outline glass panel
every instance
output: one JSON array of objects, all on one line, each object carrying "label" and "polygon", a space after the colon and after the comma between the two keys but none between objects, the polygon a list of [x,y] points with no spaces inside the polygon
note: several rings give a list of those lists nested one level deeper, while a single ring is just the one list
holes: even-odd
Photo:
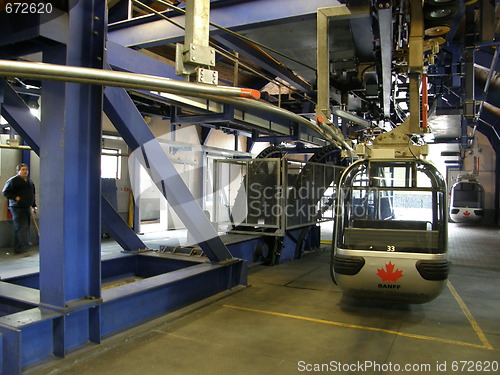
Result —
[{"label": "glass panel", "polygon": [[280,198],[281,194],[279,186],[279,174],[280,170],[279,161],[267,161],[253,160],[249,162],[248,171],[245,177],[247,181],[247,215],[245,223],[255,225],[270,225],[277,226],[279,221],[281,206]]},{"label": "glass panel", "polygon": [[331,220],[334,216],[333,208],[337,190],[337,186],[343,167],[318,163],[309,163],[297,161],[276,159],[249,159],[247,160],[219,160],[214,164],[215,182],[214,202],[216,215],[215,220],[220,226],[226,226],[230,229],[239,226],[289,229],[301,226],[315,224],[321,220]]},{"label": "glass panel", "polygon": [[359,165],[355,172],[351,171],[344,180],[340,192],[340,202],[338,214],[337,247],[348,249],[378,251],[392,251],[426,253],[440,253],[446,251],[446,235],[444,219],[444,189],[437,189],[436,186],[441,187],[439,176],[432,175],[432,169],[426,170],[423,165],[417,166],[412,162],[399,162],[392,165],[385,162],[369,164],[369,168]]},{"label": "glass panel", "polygon": [[315,224],[320,220],[331,220],[333,217],[333,205],[336,194],[336,187],[342,167],[317,163],[308,163],[292,161],[287,162],[286,185],[286,228],[291,228],[299,226]]},{"label": "glass panel", "polygon": [[280,179],[280,159],[267,159],[265,160],[229,160],[217,161],[214,166],[216,178],[215,177],[216,220],[219,225],[232,227],[237,226],[247,226],[278,227],[280,215],[275,215],[281,207]]},{"label": "glass panel", "polygon": [[429,188],[433,186],[432,182],[429,176],[423,171],[419,169],[417,172],[417,186],[420,188],[425,187]]},{"label": "glass panel", "polygon": [[437,210],[433,208],[433,197],[435,193],[428,191],[401,190],[393,191],[370,189],[352,191],[353,199],[348,199],[349,191],[345,192],[346,196],[344,218],[344,232],[338,245],[343,248],[361,250],[387,251],[420,252],[433,253],[440,251],[438,227],[435,223],[439,222],[441,218],[435,217]]},{"label": "glass panel", "polygon": [[217,161],[214,166],[217,172],[215,182],[215,192],[214,192],[217,204],[215,208],[216,220],[219,224],[224,225],[232,224],[236,221],[232,214],[232,211],[240,212],[242,217],[246,217],[245,191],[243,183],[243,176],[246,169],[246,164],[242,163],[228,163]]},{"label": "glass panel", "polygon": [[109,178],[120,179],[120,164],[121,160],[119,154],[119,149],[103,149],[103,154],[101,157],[101,178]]},{"label": "glass panel", "polygon": [[474,183],[465,182],[461,182],[456,184],[453,188],[453,207],[482,207],[482,201],[483,189],[481,185]]}]

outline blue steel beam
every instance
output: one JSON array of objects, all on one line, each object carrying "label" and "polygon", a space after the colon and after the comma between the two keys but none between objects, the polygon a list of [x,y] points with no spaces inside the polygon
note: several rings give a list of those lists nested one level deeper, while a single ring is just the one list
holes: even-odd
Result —
[{"label": "blue steel beam", "polygon": [[66,30],[68,22],[68,14],[58,9],[54,8],[50,13],[13,13],[0,12],[0,55],[4,58],[8,58],[20,56],[41,51],[59,43],[67,43],[67,37]]},{"label": "blue steel beam", "polygon": [[125,89],[106,87],[105,92],[104,109],[106,114],[125,141],[137,156],[141,163],[148,172],[159,189],[203,250],[210,260],[220,262],[232,258],[232,256],[220,238],[212,225],[176,170],[174,165],[166,155],[158,141],[133,103]]},{"label": "blue steel beam", "polygon": [[147,249],[147,247],[143,242],[128,225],[104,196],[101,196],[101,212],[103,219],[107,219],[103,223],[113,239],[126,251],[134,251]]},{"label": "blue steel beam", "polygon": [[[28,107],[15,91],[4,79],[0,79],[0,92],[1,114],[9,123],[12,127],[32,149],[38,155],[40,155],[40,131],[41,125],[39,120],[32,115]],[[101,199],[102,215],[102,219],[111,234],[124,250],[129,251],[133,251],[148,248],[143,242],[125,222],[106,199]]]},{"label": "blue steel beam", "polygon": [[[44,213],[40,217],[40,306],[62,314],[51,324],[53,339],[53,354],[64,357],[68,351],[90,341],[98,342],[101,335],[99,314],[90,313],[101,300],[101,271],[100,236],[101,232],[100,175],[100,162],[102,131],[102,109],[103,87],[97,86],[48,81],[42,81],[42,115],[43,123],[40,129],[40,186],[40,210]],[[72,66],[103,69],[107,20],[106,3],[100,0],[90,0],[85,2],[71,1],[69,9],[69,22],[67,28],[67,44],[45,50],[42,57],[43,62]]]},{"label": "blue steel beam", "polygon": [[[156,254],[129,255],[117,254],[102,261],[102,282],[111,282],[134,275],[142,279],[136,282],[104,289],[102,293],[102,303],[94,300],[94,307],[87,310],[90,322],[89,329],[97,329],[92,326],[98,323],[101,336],[92,341],[98,342],[100,338],[114,334],[158,316],[186,306],[190,304],[240,285],[246,285],[247,275],[246,262],[236,259],[220,264],[210,264],[202,259],[189,259],[185,257],[174,259]],[[20,285],[31,283],[26,278],[31,279],[40,275],[28,275],[5,280],[0,286],[8,300],[4,302],[4,307],[8,305],[8,301],[13,301],[16,305],[12,306],[14,311],[0,318],[0,373],[5,374],[20,374],[25,367],[54,356],[55,337],[62,326],[66,325],[65,319],[73,321],[66,333],[74,344],[82,325],[79,319],[87,320],[87,316],[81,311],[69,311],[64,315],[39,306],[38,290]]]},{"label": "blue steel beam", "polygon": [[[325,0],[306,1],[300,0],[255,0],[232,3],[227,6],[218,7],[211,10],[210,15],[211,22],[235,31],[248,30],[254,28],[292,22],[301,19],[314,19],[318,8],[340,5],[339,1]],[[125,22],[110,27],[108,36],[111,41],[124,46],[131,46],[144,48],[152,46],[183,41],[184,31],[164,20],[158,20],[157,16],[144,17],[142,24],[137,24],[137,21]],[[171,18],[181,25],[185,25],[185,17],[182,15]],[[221,33],[215,30],[210,34]]]},{"label": "blue steel beam", "polygon": [[40,153],[39,143],[40,137],[40,121],[32,115],[28,107],[25,103],[6,81],[5,79],[0,79],[0,90],[2,98],[0,102],[1,106],[1,114],[31,148],[38,154]]},{"label": "blue steel beam", "polygon": [[[83,311],[93,304],[89,300],[100,298],[101,289],[100,276],[100,169],[102,101],[102,87],[49,81],[42,81],[42,115],[43,123],[40,129],[40,185],[44,187],[40,192],[40,208],[43,213],[40,217],[40,297],[43,306],[62,312],[78,307]],[[94,68],[103,68],[105,28],[107,24],[105,2],[94,0],[73,3],[69,11],[69,22],[67,30],[68,45],[44,51],[43,62]],[[64,318],[55,333],[55,354],[64,355],[68,349],[89,340],[88,317],[73,315],[78,318]],[[80,325],[77,330],[69,330],[70,324]]]},{"label": "blue steel beam", "polygon": [[[239,119],[234,119],[229,122],[228,127],[236,126],[261,132],[282,135],[285,131],[285,135],[302,134],[306,135],[309,139],[302,139],[303,141],[316,143],[319,141],[311,138],[319,136],[316,132],[309,128],[282,116],[276,114],[272,114],[255,108],[244,108],[234,112],[239,114]],[[210,102],[204,102],[204,107],[202,108],[191,105],[182,101],[182,97],[178,96],[175,99],[170,97],[161,96],[148,92],[132,90],[132,93],[141,96],[178,107],[187,108],[196,111],[202,111],[210,114],[209,108],[213,108]],[[259,124],[247,119],[262,119]],[[238,102],[230,105],[238,109]],[[275,125],[279,127],[282,130],[276,130]],[[296,127],[300,131],[293,131]]]},{"label": "blue steel beam", "polygon": [[225,33],[223,34],[214,36],[214,39],[228,48],[237,52],[275,76],[280,78],[292,85],[301,91],[310,94],[312,91],[312,86],[307,82],[296,75],[282,64],[277,61],[248,43],[234,36]]},{"label": "blue steel beam", "polygon": [[[119,332],[129,327],[190,304],[236,286],[245,284],[247,276],[245,262],[239,259],[235,259],[222,264],[199,263],[167,273],[161,274],[131,283],[103,290],[103,303],[100,307],[103,316],[102,323],[102,332],[104,336]],[[143,259],[151,257],[156,264],[163,259],[149,255],[142,255]]]},{"label": "blue steel beam", "polygon": [[212,128],[204,126],[202,126],[200,130],[200,134],[199,136],[201,145],[206,146],[211,135],[213,130]]},{"label": "blue steel beam", "polygon": [[[43,126],[38,126],[39,135],[41,175],[41,208],[44,213],[40,221],[41,232],[40,255],[40,307],[0,317],[0,333],[2,337],[1,373],[20,375],[25,367],[55,355],[63,356],[70,350],[92,341],[99,342],[108,323],[114,324],[123,314],[122,306],[137,302],[134,313],[126,316],[128,324],[120,325],[120,330],[146,320],[154,314],[180,307],[241,283],[246,277],[244,263],[237,259],[215,265],[211,264],[206,266],[158,280],[156,284],[146,281],[147,287],[138,284],[132,294],[116,290],[115,296],[122,304],[112,308],[113,300],[101,304],[100,261],[99,183],[100,179],[99,161],[101,137],[102,87],[45,81],[41,84],[44,103],[42,110]],[[73,1],[70,11],[70,24],[67,31],[69,44],[44,51],[43,60],[77,66],[99,67],[103,60],[103,41],[105,22],[105,2],[96,0],[83,2]],[[168,284],[161,294],[162,283]],[[158,173],[164,172],[160,167]]]},{"label": "blue steel beam", "polygon": [[[21,375],[24,367],[42,360],[53,355],[52,351],[53,341],[52,329],[54,321],[58,314],[52,311],[36,307],[31,309],[0,317],[0,331],[3,341],[3,359],[2,374]],[[29,341],[30,345],[26,345]]]},{"label": "blue steel beam", "polygon": [[38,290],[31,288],[6,282],[0,281],[0,295],[4,298],[10,301],[15,301],[19,303],[36,306],[40,303],[40,298]]},{"label": "blue steel beam", "polygon": [[182,77],[175,75],[175,68],[167,64],[129,48],[118,44],[108,40],[106,44],[107,52],[107,63],[114,68],[114,70],[133,72],[133,73],[150,75],[173,79],[182,80]]},{"label": "blue steel beam", "polygon": [[[229,121],[227,127],[243,127],[248,130],[253,130],[267,134],[290,135],[295,135],[300,134],[310,138],[300,138],[306,142],[313,142],[317,144],[318,140],[312,138],[319,136],[316,132],[309,128],[291,120],[278,115],[269,113],[258,109],[253,108],[238,109],[238,106],[238,102],[230,105],[236,108],[235,114],[239,114],[238,119],[235,118]],[[196,111],[205,112],[208,114],[214,114],[214,112],[210,112],[209,108],[213,108],[212,101],[208,102],[204,102],[204,107],[202,108],[191,105],[182,101],[182,97],[178,96],[176,98],[161,96],[147,92],[132,90],[132,94],[141,96],[177,107],[186,108]],[[223,114],[219,112],[215,112],[217,117]],[[263,120],[262,121],[254,122],[257,119]],[[298,131],[292,130],[298,127]],[[318,144],[326,144],[322,142]],[[280,130],[275,129],[279,127]]]}]

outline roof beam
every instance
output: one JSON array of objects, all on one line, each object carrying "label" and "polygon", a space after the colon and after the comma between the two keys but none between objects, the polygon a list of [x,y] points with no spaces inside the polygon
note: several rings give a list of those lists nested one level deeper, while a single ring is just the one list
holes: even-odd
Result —
[{"label": "roof beam", "polygon": [[[240,2],[212,9],[210,15],[211,22],[235,31],[248,30],[259,27],[295,21],[299,19],[314,19],[318,8],[340,5],[339,1],[325,0],[306,1],[300,0],[256,0],[249,2]],[[171,43],[182,42],[185,31],[162,19],[160,21],[156,15],[143,17],[139,20],[135,19],[110,25],[108,35],[108,39],[123,46],[143,48]],[[181,15],[171,18],[181,25],[185,26],[185,15]],[[211,34],[221,32],[212,30]]]},{"label": "roof beam", "polygon": [[107,62],[116,70],[131,72],[139,74],[144,74],[161,77],[180,80],[183,78],[176,75],[175,72],[175,67],[169,65],[154,58],[124,46],[118,44],[108,40],[106,44],[107,52]]}]

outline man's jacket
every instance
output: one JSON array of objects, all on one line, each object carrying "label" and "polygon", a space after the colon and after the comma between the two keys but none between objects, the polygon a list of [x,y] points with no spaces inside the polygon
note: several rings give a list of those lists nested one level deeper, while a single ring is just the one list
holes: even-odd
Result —
[{"label": "man's jacket", "polygon": [[[35,196],[35,186],[32,180],[28,178],[26,182],[20,175],[15,175],[7,181],[4,187],[2,192],[5,197],[9,199],[9,207],[36,207]],[[21,197],[19,201],[14,200],[17,196]]]}]

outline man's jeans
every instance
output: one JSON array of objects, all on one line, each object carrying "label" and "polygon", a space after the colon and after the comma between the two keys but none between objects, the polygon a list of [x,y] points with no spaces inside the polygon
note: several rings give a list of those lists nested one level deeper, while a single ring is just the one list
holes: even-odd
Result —
[{"label": "man's jeans", "polygon": [[14,239],[14,253],[21,253],[26,252],[29,245],[30,226],[31,212],[31,207],[9,207],[12,214],[12,217],[15,234]]}]

